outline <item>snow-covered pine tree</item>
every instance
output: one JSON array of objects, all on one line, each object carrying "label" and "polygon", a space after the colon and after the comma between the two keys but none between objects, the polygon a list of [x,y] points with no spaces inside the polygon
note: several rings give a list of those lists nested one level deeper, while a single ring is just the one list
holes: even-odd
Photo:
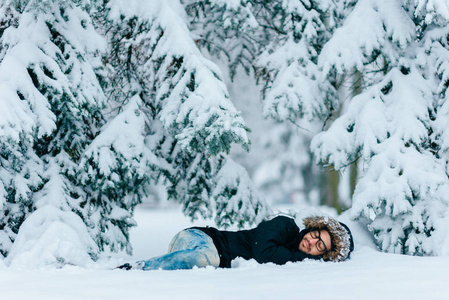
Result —
[{"label": "snow-covered pine tree", "polygon": [[270,42],[259,55],[256,62],[258,76],[264,83],[262,94],[263,115],[279,122],[274,128],[283,134],[271,142],[272,148],[277,150],[266,160],[269,164],[277,166],[278,176],[266,183],[277,185],[297,193],[306,199],[310,198],[312,190],[318,191],[318,183],[321,179],[319,173],[313,171],[309,146],[312,134],[318,131],[320,126],[317,121],[323,121],[337,106],[335,85],[327,78],[323,79],[317,65],[318,57],[325,42],[330,38],[332,30],[336,23],[336,7],[333,1],[289,1],[272,1],[266,4],[271,15],[270,19],[263,19],[259,21],[262,27],[271,29]]},{"label": "snow-covered pine tree", "polygon": [[[310,155],[307,151],[294,153],[293,147],[308,149],[311,132],[299,130],[297,126],[301,119],[306,119],[306,127],[311,131],[318,131],[309,123],[312,119],[323,118],[333,109],[336,96],[335,90],[328,79],[322,81],[318,75],[317,58],[322,46],[330,38],[330,31],[338,19],[336,7],[332,1],[208,1],[183,0],[198,44],[214,58],[218,57],[220,65],[227,64],[231,80],[237,75],[237,66],[242,66],[249,76],[255,76],[264,83],[262,99],[263,116],[273,118],[277,121],[268,132],[264,131],[262,135],[252,137],[263,150],[257,149],[258,153],[265,156],[263,162],[254,172],[261,189],[275,201],[280,201],[288,194],[300,191],[307,199],[310,185],[320,175],[310,176]],[[270,176],[259,176],[265,169],[275,167],[276,172],[270,172]],[[250,95],[235,95],[237,102],[243,101],[247,102]],[[307,177],[304,181],[304,172],[309,172]],[[233,87],[240,83],[236,82],[231,83]],[[219,57],[222,53],[227,60]],[[240,74],[238,80],[244,78]],[[275,135],[281,131],[283,135]]]},{"label": "snow-covered pine tree", "polygon": [[[85,169],[95,165],[96,173],[89,172],[87,179],[96,177],[105,179],[100,189],[113,190],[120,196],[128,195],[128,202],[139,201],[156,182],[163,182],[167,189],[169,197],[181,203],[185,214],[195,219],[198,215],[211,218],[215,213],[217,224],[225,226],[234,223],[242,224],[246,222],[253,223],[264,216],[267,208],[252,187],[245,170],[236,166],[227,155],[233,142],[246,147],[250,146],[246,133],[247,129],[238,111],[234,108],[220,74],[220,70],[202,55],[191,38],[185,22],[182,7],[177,2],[154,1],[150,2],[137,0],[127,2],[112,0],[106,2],[105,10],[99,12],[97,18],[99,26],[107,34],[110,41],[111,54],[107,59],[111,72],[109,91],[118,115],[112,115],[110,123],[95,140],[86,155],[84,162]],[[229,172],[229,166],[235,167],[233,172]]]},{"label": "snow-covered pine tree", "polygon": [[89,214],[89,218],[95,227],[91,229],[95,236],[102,251],[108,248],[114,251],[125,249],[130,254],[132,250],[129,240],[129,229],[136,224],[132,218],[134,208],[144,195],[149,183],[154,179],[158,164],[157,159],[146,147],[143,134],[146,129],[145,115],[140,111],[141,99],[137,95],[124,105],[120,113],[103,127],[100,133],[87,148],[80,163],[81,167],[79,177],[86,195],[87,205],[91,207]]},{"label": "snow-covered pine tree", "polygon": [[206,50],[211,55],[226,60],[229,71],[229,76],[233,79],[237,72],[237,68],[242,67],[248,75],[254,68],[254,59],[258,52],[260,47],[260,43],[267,43],[268,38],[259,36],[264,33],[256,19],[260,15],[265,14],[264,1],[238,0],[229,1],[215,0],[181,0],[186,12],[190,18],[190,28],[193,38],[199,47]]},{"label": "snow-covered pine tree", "polygon": [[335,89],[327,79],[323,80],[319,73],[317,62],[322,46],[330,37],[330,31],[328,27],[335,23],[332,17],[334,8],[333,1],[286,1],[272,2],[271,6],[272,17],[266,27],[270,27],[279,34],[272,35],[270,43],[259,56],[257,62],[259,76],[263,78],[265,85],[263,93],[263,115],[282,121],[289,121],[295,124],[301,119],[309,121],[316,119],[322,119],[335,109],[336,95]]},{"label": "snow-covered pine tree", "polygon": [[[5,257],[10,249],[20,227],[26,217],[32,209],[32,191],[39,188],[43,183],[39,175],[44,171],[32,148],[32,142],[33,130],[36,126],[36,118],[28,106],[22,104],[24,85],[27,85],[27,90],[33,90],[31,82],[20,83],[14,77],[28,77],[26,68],[17,69],[17,59],[9,53],[12,46],[8,38],[8,31],[17,30],[20,15],[11,4],[6,2],[0,6],[0,90],[1,94],[0,99],[2,110],[0,121],[0,143],[1,147],[0,166],[0,252]],[[35,107],[43,107],[38,111],[40,119],[52,119],[52,115],[46,106],[41,104],[42,98],[36,97],[33,102]],[[41,129],[51,131],[50,127]]]},{"label": "snow-covered pine tree", "polygon": [[447,168],[447,144],[445,129],[448,123],[446,93],[447,85],[448,31],[447,26],[449,18],[447,4],[443,2],[423,1],[386,1],[360,0],[342,25],[324,48],[320,57],[320,65],[326,74],[336,73],[340,75],[350,74],[355,70],[364,75],[367,85],[361,94],[353,98],[344,114],[334,122],[329,129],[313,138],[312,147],[319,161],[333,165],[339,171],[357,158],[361,159],[362,173],[354,194],[352,213],[353,217],[367,220],[380,248],[384,251],[417,255],[449,254],[447,225],[449,184]]},{"label": "snow-covered pine tree", "polygon": [[[99,53],[105,50],[103,39],[97,34],[88,15],[84,10],[87,0],[81,6],[80,1],[8,1],[2,3],[2,16],[11,16],[9,23],[2,31],[0,72],[2,91],[2,108],[9,108],[2,115],[2,171],[3,192],[1,225],[2,235],[2,252],[12,264],[42,265],[85,264],[99,253],[95,238],[90,235],[89,229],[96,226],[89,214],[91,207],[87,205],[77,177],[78,164],[86,146],[90,143],[102,121],[101,109],[104,104],[105,98],[99,83],[101,63]],[[5,234],[10,241],[4,244]]]}]

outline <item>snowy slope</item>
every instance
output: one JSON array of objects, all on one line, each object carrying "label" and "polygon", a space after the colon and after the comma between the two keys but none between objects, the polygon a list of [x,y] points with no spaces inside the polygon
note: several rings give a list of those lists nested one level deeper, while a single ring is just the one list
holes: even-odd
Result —
[{"label": "snowy slope", "polygon": [[[41,299],[50,300],[93,299],[97,300],[126,299],[196,299],[332,299],[353,300],[372,299],[448,299],[449,295],[448,275],[449,257],[415,257],[381,253],[375,250],[364,232],[360,228],[352,227],[356,242],[356,249],[349,261],[341,263],[330,263],[311,261],[292,263],[282,266],[271,264],[260,265],[253,261],[235,260],[232,269],[215,269],[211,268],[173,271],[135,271],[109,270],[108,266],[130,259],[125,257],[116,257],[105,263],[98,263],[87,269],[76,267],[67,267],[59,269],[20,270],[6,267],[0,262],[0,291],[1,299]],[[135,250],[134,259],[140,259],[164,253],[172,236],[179,230],[193,225],[176,210],[151,210],[139,209],[135,215],[140,226],[131,232]],[[212,224],[201,220],[194,225]]]}]

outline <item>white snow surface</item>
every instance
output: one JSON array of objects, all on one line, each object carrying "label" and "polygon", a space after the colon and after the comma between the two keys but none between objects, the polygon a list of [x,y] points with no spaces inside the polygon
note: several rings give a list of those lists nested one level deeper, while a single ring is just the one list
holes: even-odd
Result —
[{"label": "white snow surface", "polygon": [[184,228],[196,225],[213,225],[211,221],[198,221],[193,224],[183,216],[179,209],[159,210],[141,208],[136,211],[135,217],[139,226],[131,231],[131,237],[134,247],[134,257],[117,256],[105,261],[92,264],[86,268],[70,266],[61,269],[51,268],[37,268],[25,270],[6,266],[0,259],[0,283],[2,299],[66,300],[77,299],[109,300],[114,299],[196,299],[311,299],[356,300],[381,299],[433,299],[448,299],[449,291],[448,278],[449,257],[418,257],[381,253],[376,250],[369,236],[362,227],[348,220],[348,214],[338,217],[341,221],[346,222],[352,230],[355,241],[355,250],[348,261],[337,263],[317,261],[307,261],[287,264],[283,266],[271,264],[259,264],[252,260],[235,259],[231,269],[215,269],[211,267],[201,269],[170,271],[126,271],[112,268],[117,264],[130,260],[139,260],[164,253],[173,235]]}]

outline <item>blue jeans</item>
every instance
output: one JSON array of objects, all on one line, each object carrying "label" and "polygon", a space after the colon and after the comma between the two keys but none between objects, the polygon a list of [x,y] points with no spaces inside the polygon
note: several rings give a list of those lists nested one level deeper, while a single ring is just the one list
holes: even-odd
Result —
[{"label": "blue jeans", "polygon": [[218,267],[220,263],[219,255],[211,237],[200,230],[196,229],[186,229],[176,234],[169,245],[168,254],[143,261],[138,262],[139,265],[143,265],[142,270],[152,270],[161,269],[166,270],[187,269],[191,269],[196,266],[201,267],[211,266]]}]

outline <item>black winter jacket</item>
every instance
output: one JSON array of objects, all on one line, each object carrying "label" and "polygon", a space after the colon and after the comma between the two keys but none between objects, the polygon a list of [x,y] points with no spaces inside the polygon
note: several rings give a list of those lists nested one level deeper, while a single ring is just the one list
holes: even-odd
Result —
[{"label": "black winter jacket", "polygon": [[316,259],[320,259],[320,256],[314,256],[304,253],[299,250],[299,244],[306,232],[307,231],[300,231],[294,220],[291,218],[283,216],[279,216],[271,220],[260,223],[256,228],[248,230],[243,230],[234,232],[230,231],[221,231],[215,228],[209,227],[194,227],[204,232],[212,238],[220,256],[220,263],[219,267],[227,268],[231,267],[231,261],[237,257],[241,257],[247,260],[253,258],[260,263],[266,263],[270,262],[281,265],[290,262],[294,262],[301,261],[306,258]]}]

